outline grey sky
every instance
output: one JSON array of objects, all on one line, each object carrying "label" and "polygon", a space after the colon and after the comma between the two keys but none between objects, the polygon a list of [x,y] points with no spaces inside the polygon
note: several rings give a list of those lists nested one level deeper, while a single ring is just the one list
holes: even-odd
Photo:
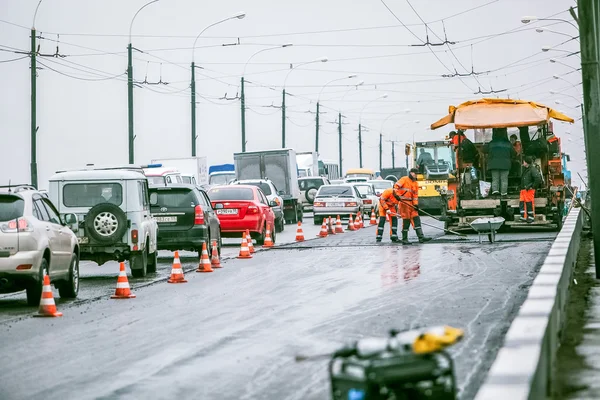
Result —
[{"label": "grey sky", "polygon": [[[232,20],[208,29],[198,41],[194,61],[205,69],[197,72],[198,155],[207,155],[211,164],[232,161],[232,153],[240,150],[240,100],[220,100],[239,94],[240,75],[249,56],[263,48],[293,42],[293,47],[262,52],[246,68],[247,128],[248,151],[281,146],[281,109],[281,89],[289,66],[326,56],[330,61],[299,66],[291,73],[287,82],[288,97],[287,146],[300,151],[314,150],[316,100],[324,83],[355,73],[359,77],[336,82],[323,89],[320,152],[324,158],[337,160],[337,111],[344,113],[344,169],[358,165],[358,125],[360,110],[369,102],[387,93],[387,98],[371,102],[362,115],[365,166],[378,169],[378,143],[383,121],[393,113],[384,126],[384,166],[391,166],[391,144],[386,140],[440,139],[451,127],[431,132],[425,128],[445,114],[449,106],[483,96],[473,92],[508,89],[493,96],[519,98],[542,102],[579,119],[581,113],[568,107],[579,104],[581,75],[570,67],[579,68],[580,59],[562,51],[541,52],[541,48],[567,41],[570,37],[550,32],[537,33],[535,27],[552,25],[552,29],[576,37],[576,30],[566,23],[542,22],[526,25],[519,21],[525,15],[571,19],[567,9],[577,2],[570,0],[410,0],[418,13],[428,23],[430,43],[440,43],[444,26],[456,59],[445,46],[430,47],[442,61],[438,61],[427,47],[420,46],[427,30],[405,0],[384,0],[420,40],[401,25],[380,0],[222,1],[162,0],[145,8],[134,21],[132,42],[135,48],[134,74],[137,81],[165,82],[169,85],[143,85],[135,90],[136,163],[148,162],[153,158],[190,156],[190,65],[194,37],[208,25],[244,10],[247,15],[243,20]],[[131,18],[146,1],[106,1],[43,0],[35,24],[41,34],[40,53],[55,54],[57,44],[64,58],[40,57],[38,85],[38,155],[40,187],[46,187],[49,176],[58,168],[74,168],[89,163],[103,164],[128,163],[127,120],[126,49]],[[29,59],[1,63],[21,56],[9,51],[29,49],[29,30],[38,0],[1,0],[0,50],[1,87],[0,124],[0,181],[29,182],[30,109]],[[555,123],[557,134],[562,137],[564,150],[572,155],[573,182],[578,183],[575,172],[585,173],[581,120],[573,125]],[[442,78],[443,74],[471,72],[471,53],[478,77]],[[557,49],[578,51],[579,42],[572,40]],[[400,142],[395,164],[405,164]],[[487,3],[491,4],[454,17],[449,16]],[[564,91],[564,95],[550,95],[549,90]],[[571,66],[548,62],[551,57]],[[493,37],[510,29],[518,32]],[[572,71],[561,80],[552,78]],[[350,86],[360,81],[365,84],[357,88]]]}]

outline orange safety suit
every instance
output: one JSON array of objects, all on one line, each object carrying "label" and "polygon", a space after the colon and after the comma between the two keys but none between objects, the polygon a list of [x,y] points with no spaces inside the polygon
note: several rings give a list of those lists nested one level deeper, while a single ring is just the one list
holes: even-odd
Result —
[{"label": "orange safety suit", "polygon": [[391,214],[390,219],[391,228],[390,235],[392,242],[398,241],[397,227],[398,223],[397,216],[398,196],[393,188],[389,188],[384,190],[379,198],[379,220],[377,230],[376,241],[381,242],[383,235],[388,210]]},{"label": "orange safety suit", "polygon": [[400,197],[399,207],[400,215],[403,220],[409,220],[420,215],[418,213],[412,206],[418,206],[418,194],[419,186],[417,181],[413,181],[409,176],[405,176],[395,183],[394,188],[395,193]]},{"label": "orange safety suit", "polygon": [[391,188],[389,188],[384,190],[379,198],[379,216],[385,218],[388,210],[393,213],[397,213],[398,200],[394,197],[394,190]]}]

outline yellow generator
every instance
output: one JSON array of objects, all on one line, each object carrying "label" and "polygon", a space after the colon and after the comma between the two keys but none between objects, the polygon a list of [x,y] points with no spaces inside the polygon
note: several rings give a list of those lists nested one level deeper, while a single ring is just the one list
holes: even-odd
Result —
[{"label": "yellow generator", "polygon": [[442,211],[444,205],[439,190],[447,191],[449,187],[449,183],[455,180],[453,173],[456,168],[456,160],[453,150],[446,141],[429,141],[427,142],[415,142],[412,146],[407,144],[405,149],[407,156],[411,154],[414,167],[420,169],[417,178],[419,185],[419,207],[432,214],[441,215]]}]

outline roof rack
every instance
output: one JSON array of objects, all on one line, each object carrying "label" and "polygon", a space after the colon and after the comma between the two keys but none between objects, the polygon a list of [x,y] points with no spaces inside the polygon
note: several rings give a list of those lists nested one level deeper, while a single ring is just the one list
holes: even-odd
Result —
[{"label": "roof rack", "polygon": [[33,185],[29,184],[11,184],[7,185],[1,185],[0,188],[6,188],[10,189],[8,191],[9,193],[14,191],[14,193],[20,192],[26,190],[37,190]]},{"label": "roof rack", "polygon": [[135,165],[131,164],[127,165],[100,166],[95,166],[94,164],[88,164],[83,168],[59,170],[54,173],[73,172],[73,171],[92,170],[126,170],[135,171],[139,172],[143,174],[143,170],[146,166]]}]

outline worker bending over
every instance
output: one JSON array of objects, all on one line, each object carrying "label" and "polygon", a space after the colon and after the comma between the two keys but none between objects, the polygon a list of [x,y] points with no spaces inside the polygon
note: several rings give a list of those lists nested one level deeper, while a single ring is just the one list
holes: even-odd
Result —
[{"label": "worker bending over", "polygon": [[398,242],[397,227],[397,206],[398,206],[400,197],[396,194],[394,188],[389,188],[384,190],[379,198],[379,219],[377,231],[376,242],[381,242],[383,235],[386,220],[386,216],[390,218],[391,228],[391,242]]},{"label": "worker bending over", "polygon": [[418,213],[419,209],[418,204],[418,191],[419,187],[417,181],[417,176],[418,170],[414,168],[410,170],[409,175],[401,178],[394,186],[394,191],[400,198],[399,203],[400,215],[403,221],[402,232],[402,245],[411,245],[408,239],[408,232],[411,225],[411,220],[413,221],[415,231],[417,234],[420,243],[429,241],[431,238],[425,237],[422,230],[420,218]]},{"label": "worker bending over", "polygon": [[537,169],[531,156],[525,156],[523,163],[523,169],[521,181],[520,202],[520,221],[531,223],[534,222],[534,211],[535,189],[538,188],[541,182],[541,177]]}]

